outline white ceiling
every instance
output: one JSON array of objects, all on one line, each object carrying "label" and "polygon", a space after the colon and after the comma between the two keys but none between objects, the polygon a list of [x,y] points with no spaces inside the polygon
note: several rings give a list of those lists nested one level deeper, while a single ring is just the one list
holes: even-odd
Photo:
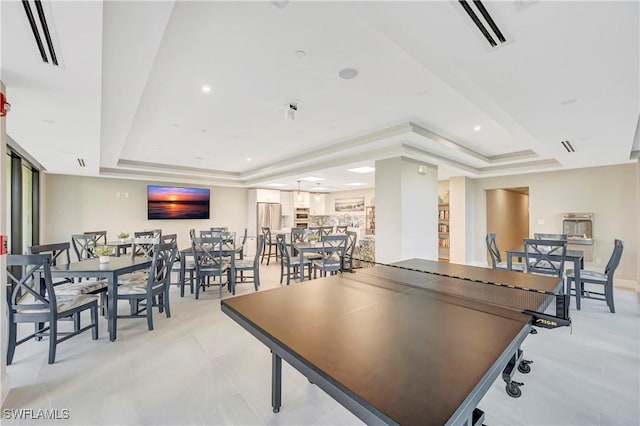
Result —
[{"label": "white ceiling", "polygon": [[[320,176],[327,191],[354,189],[346,183],[360,182],[373,186],[374,174],[354,174],[346,169],[374,163],[378,159],[401,155],[439,166],[439,179],[462,175],[478,177],[624,163],[631,161],[640,110],[640,11],[639,2],[591,1],[558,2],[518,1],[483,2],[508,40],[504,45],[492,49],[457,2],[277,2],[208,2],[63,2],[43,2],[61,64],[59,68],[42,63],[20,1],[2,1],[2,76],[12,108],[7,121],[8,134],[52,173],[79,174],[203,184],[262,187],[281,182],[293,190],[302,176]],[[293,121],[284,119],[288,104],[294,100],[302,102]],[[338,71],[349,66],[360,73],[352,80],[339,79]],[[569,154],[559,142],[568,139],[577,152]],[[77,158],[84,158],[87,167],[79,167]],[[303,188],[316,188],[316,183],[303,183]],[[201,91],[203,84],[211,87],[211,93]]]}]

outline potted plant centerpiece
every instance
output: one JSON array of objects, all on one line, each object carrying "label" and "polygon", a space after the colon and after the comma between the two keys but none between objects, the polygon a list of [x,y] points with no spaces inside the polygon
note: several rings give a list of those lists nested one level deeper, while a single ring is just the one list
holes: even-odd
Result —
[{"label": "potted plant centerpiece", "polygon": [[108,263],[109,261],[109,255],[112,254],[112,250],[110,247],[106,246],[98,246],[93,251],[95,255],[99,256],[100,262],[101,263]]},{"label": "potted plant centerpiece", "polygon": [[308,242],[313,246],[315,246],[320,239],[320,238],[318,235],[314,234],[310,234],[307,238]]},{"label": "potted plant centerpiece", "polygon": [[122,243],[126,242],[129,237],[129,233],[125,232],[120,232],[118,235],[118,237]]}]

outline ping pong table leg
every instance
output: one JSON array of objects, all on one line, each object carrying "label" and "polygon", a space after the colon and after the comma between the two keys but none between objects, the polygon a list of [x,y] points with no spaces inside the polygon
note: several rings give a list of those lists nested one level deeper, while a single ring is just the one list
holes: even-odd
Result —
[{"label": "ping pong table leg", "polygon": [[272,351],[272,405],[274,413],[278,413],[280,409],[281,403],[282,362],[281,357]]},{"label": "ping pong table leg", "polygon": [[523,352],[519,347],[503,370],[502,377],[506,384],[506,391],[508,395],[514,398],[517,398],[521,396],[520,386],[524,386],[524,383],[512,380],[515,373],[516,367],[521,372],[527,374],[530,370],[530,365],[531,361],[525,360],[523,358]]}]

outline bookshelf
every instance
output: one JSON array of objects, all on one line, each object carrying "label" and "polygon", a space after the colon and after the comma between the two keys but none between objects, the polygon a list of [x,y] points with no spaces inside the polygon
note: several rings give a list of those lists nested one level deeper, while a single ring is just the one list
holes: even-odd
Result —
[{"label": "bookshelf", "polygon": [[450,234],[449,213],[449,204],[438,204],[438,255],[439,259],[444,260],[449,260],[449,255],[450,240],[449,236]]}]

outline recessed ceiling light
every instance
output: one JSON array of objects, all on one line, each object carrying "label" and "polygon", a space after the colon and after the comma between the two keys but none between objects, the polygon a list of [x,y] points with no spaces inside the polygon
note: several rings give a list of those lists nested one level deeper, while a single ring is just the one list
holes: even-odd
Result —
[{"label": "recessed ceiling light", "polygon": [[351,68],[344,68],[338,72],[339,78],[347,80],[355,78],[358,74],[358,70]]},{"label": "recessed ceiling light", "polygon": [[577,98],[570,98],[572,99],[568,99],[560,103],[560,105],[565,106],[572,104],[576,102],[577,102]]},{"label": "recessed ceiling light", "polygon": [[178,128],[179,126],[179,124],[175,123],[174,123],[170,125],[172,126],[170,127]]},{"label": "recessed ceiling light", "polygon": [[268,186],[277,187],[283,187],[287,186],[286,184],[278,183],[271,183],[267,184]]},{"label": "recessed ceiling light", "polygon": [[212,89],[211,90],[211,86],[207,85],[203,85],[201,88],[202,92],[205,93],[210,93]]},{"label": "recessed ceiling light", "polygon": [[344,185],[351,186],[366,186],[366,183],[363,183],[358,182],[354,183],[348,183]]},{"label": "recessed ceiling light", "polygon": [[251,158],[247,157],[246,160],[248,162],[252,161],[251,160]]},{"label": "recessed ceiling light", "polygon": [[479,125],[477,125],[473,127],[473,129],[474,131],[478,132],[483,128]]},{"label": "recessed ceiling light", "polygon": [[327,190],[330,188],[326,187],[321,187],[319,186],[315,188],[316,190],[321,191]]},{"label": "recessed ceiling light", "polygon": [[301,58],[305,56],[306,54],[307,53],[303,50],[297,50],[295,53],[296,57]]},{"label": "recessed ceiling light", "polygon": [[204,157],[200,156],[195,157],[196,160],[204,160]]},{"label": "recessed ceiling light", "polygon": [[315,182],[318,181],[325,180],[325,178],[316,177],[312,176],[308,176],[310,177],[305,177],[300,179],[300,180],[305,181]]},{"label": "recessed ceiling light", "polygon": [[54,120],[48,119],[42,119],[42,122],[49,124],[54,124],[55,122]]},{"label": "recessed ceiling light", "polygon": [[208,130],[204,128],[200,130],[202,131],[200,132],[205,132]]},{"label": "recessed ceiling light", "polygon": [[358,173],[370,173],[375,171],[375,168],[367,166],[363,166],[363,167],[354,168],[352,169],[348,169],[348,171]]}]

